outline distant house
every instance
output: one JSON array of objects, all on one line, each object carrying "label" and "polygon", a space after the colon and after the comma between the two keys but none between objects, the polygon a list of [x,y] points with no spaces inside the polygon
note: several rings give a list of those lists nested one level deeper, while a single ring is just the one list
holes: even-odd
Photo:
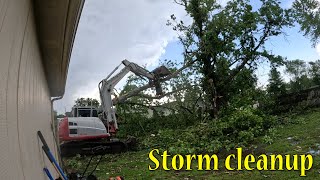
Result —
[{"label": "distant house", "polygon": [[42,151],[41,147],[42,145],[37,136],[37,131],[41,130],[44,136],[56,158],[58,159],[57,147],[54,136],[54,131],[52,127],[53,120],[52,101],[53,97],[61,97],[64,93],[69,61],[75,34],[80,15],[83,5],[83,0],[0,0],[0,82],[0,179],[7,180],[48,180],[43,171],[43,167],[48,167],[51,172],[56,176],[54,169]]}]

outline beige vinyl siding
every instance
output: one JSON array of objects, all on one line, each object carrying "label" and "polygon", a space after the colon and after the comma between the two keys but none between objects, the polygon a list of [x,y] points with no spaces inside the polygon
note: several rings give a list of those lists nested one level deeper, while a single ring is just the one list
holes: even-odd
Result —
[{"label": "beige vinyl siding", "polygon": [[27,0],[0,0],[0,99],[0,179],[13,180],[18,180],[22,179],[31,180],[36,180],[47,179],[42,169],[46,165],[53,174],[54,170],[40,147],[42,145],[37,136],[37,131],[41,130],[52,151],[56,150],[51,128],[51,105],[49,91],[41,59],[36,33],[34,17],[31,1]]}]

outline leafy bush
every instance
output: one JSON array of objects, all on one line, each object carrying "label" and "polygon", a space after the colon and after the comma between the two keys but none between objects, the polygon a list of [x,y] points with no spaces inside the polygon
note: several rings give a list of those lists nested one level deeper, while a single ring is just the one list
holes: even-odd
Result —
[{"label": "leafy bush", "polygon": [[[214,120],[208,123],[197,123],[182,130],[180,129],[175,130],[171,129],[160,130],[155,134],[142,139],[142,144],[144,148],[162,148],[171,152],[169,153],[177,153],[181,154],[188,153],[215,153],[223,148],[228,150],[232,148],[241,147],[245,146],[255,140],[258,136],[262,136],[268,132],[267,130],[275,124],[275,118],[271,116],[267,116],[258,111],[251,108],[245,108],[236,110],[228,116],[220,119]],[[272,136],[268,136],[269,140],[265,138],[266,143],[270,143],[272,140]]]},{"label": "leafy bush", "polygon": [[121,137],[129,135],[137,137],[147,136],[151,134],[156,134],[160,130],[169,130],[184,129],[199,122],[201,120],[196,117],[196,115],[188,113],[184,113],[174,114],[174,113],[167,115],[158,114],[148,118],[144,114],[140,113],[131,113],[126,115],[122,115],[123,119],[125,119],[125,121],[120,124],[121,128],[118,135]]}]

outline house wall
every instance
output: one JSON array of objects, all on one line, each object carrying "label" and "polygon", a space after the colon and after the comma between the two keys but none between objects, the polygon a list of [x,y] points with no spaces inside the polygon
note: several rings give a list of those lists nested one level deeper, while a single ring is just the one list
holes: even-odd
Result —
[{"label": "house wall", "polygon": [[51,127],[51,104],[48,86],[43,68],[39,46],[37,42],[34,15],[32,7],[31,0],[0,0],[0,154],[0,179],[15,180],[34,180],[47,179],[42,170],[46,165],[53,174],[56,173],[47,159],[41,148],[41,143],[37,136],[37,131],[41,130],[51,150],[56,153]]}]

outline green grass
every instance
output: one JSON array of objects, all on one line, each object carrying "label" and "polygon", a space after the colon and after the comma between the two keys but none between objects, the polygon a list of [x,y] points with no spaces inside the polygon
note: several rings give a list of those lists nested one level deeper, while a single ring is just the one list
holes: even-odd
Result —
[{"label": "green grass", "polygon": [[[300,177],[300,171],[260,171],[256,170],[250,171],[228,171],[224,169],[224,163],[222,157],[219,162],[219,171],[199,171],[195,170],[189,171],[184,170],[180,171],[165,171],[160,168],[155,171],[149,171],[148,168],[149,165],[155,166],[148,158],[148,154],[151,149],[135,152],[128,152],[123,154],[113,155],[108,155],[103,158],[95,173],[101,180],[120,175],[128,179],[210,179],[263,179],[277,179],[281,180],[292,179],[320,179],[320,155],[313,155],[313,165],[311,170],[306,172],[307,177]],[[316,109],[305,113],[296,117],[291,121],[296,123],[286,125],[282,125],[276,128],[276,136],[273,143],[269,145],[264,145],[263,148],[266,153],[277,154],[306,154],[311,150],[319,150],[320,146],[320,109]],[[88,158],[77,161],[69,160],[68,164],[78,169],[84,169]],[[192,167],[197,170],[196,161]],[[257,156],[260,154],[254,154]]]}]

